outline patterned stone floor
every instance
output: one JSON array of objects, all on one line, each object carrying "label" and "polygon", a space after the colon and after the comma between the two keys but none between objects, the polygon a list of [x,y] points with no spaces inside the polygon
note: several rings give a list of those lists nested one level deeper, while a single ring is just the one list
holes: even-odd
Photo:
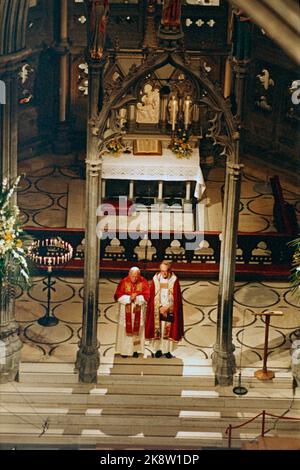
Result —
[{"label": "patterned stone floor", "polygon": [[[236,347],[237,365],[256,367],[261,365],[264,340],[264,322],[261,317],[257,317],[253,314],[271,309],[283,311],[284,317],[274,317],[271,322],[269,342],[269,364],[278,367],[290,368],[290,341],[294,339],[294,332],[300,325],[300,315],[296,300],[292,295],[288,284],[277,282],[236,282],[233,324],[233,340]],[[36,320],[45,314],[45,303],[46,295],[43,291],[43,277],[37,277],[28,293],[19,292],[16,306],[17,318],[21,327],[21,334],[24,344],[22,355],[22,362],[74,362],[81,332],[83,284],[82,278],[62,277],[57,278],[56,291],[53,295],[53,312],[59,320],[59,324],[54,327],[46,328],[39,325]],[[218,285],[216,281],[192,280],[182,280],[181,284],[184,302],[185,328],[185,335],[175,352],[176,357],[181,358],[210,359],[216,333],[216,308]],[[113,358],[116,332],[117,309],[113,301],[113,294],[119,279],[102,278],[100,282],[100,314],[98,324],[98,336],[101,344],[100,353],[108,359]],[[152,352],[147,346],[147,356]]]},{"label": "patterned stone floor", "polygon": [[[233,338],[237,352],[237,362],[249,367],[261,365],[264,337],[264,323],[262,319],[253,315],[271,308],[284,311],[284,317],[271,319],[270,342],[269,361],[279,367],[290,367],[290,346],[294,331],[299,325],[299,312],[296,301],[291,295],[288,284],[276,282],[236,283],[234,313]],[[17,303],[17,317],[21,327],[24,344],[22,355],[23,361],[46,362],[74,362],[81,333],[83,283],[81,278],[62,277],[57,279],[56,290],[53,296],[53,312],[60,321],[57,326],[50,328],[43,328],[35,321],[45,313],[45,295],[42,277],[36,277],[33,286],[28,293],[19,292]],[[73,165],[74,159],[72,155],[59,157],[49,154],[19,163],[19,173],[25,173],[18,196],[24,224],[39,227],[66,227],[69,181],[79,178],[77,169]],[[210,359],[216,333],[216,310],[218,283],[201,280],[183,280],[182,284],[185,312],[185,337],[176,350],[176,357],[190,357]],[[246,167],[242,187],[239,231],[256,232],[274,231],[272,216],[273,200],[269,187],[265,184],[268,177],[281,172],[268,170],[267,175],[264,169],[250,160]],[[102,278],[100,284],[100,296],[99,337],[101,345],[100,353],[108,358],[113,356],[116,331],[117,311],[112,301],[117,279]],[[206,182],[212,204],[220,199],[221,189],[224,184],[224,169],[221,163],[206,175]],[[285,199],[294,205],[300,223],[300,196],[299,189],[285,182],[284,178],[281,180]],[[147,349],[148,356],[151,350]]]},{"label": "patterned stone floor", "polygon": [[[74,156],[59,156],[45,155],[19,163],[19,173],[25,173],[19,192],[18,201],[21,211],[24,224],[30,226],[60,228],[66,227],[68,196],[68,183],[72,180],[78,178],[78,172],[73,165]],[[261,173],[256,167],[255,175],[246,167],[242,186],[240,212],[239,230],[243,232],[264,232],[275,231],[272,220],[273,200],[270,189],[266,184],[266,175],[262,169]],[[221,201],[221,189],[224,185],[224,169],[221,165],[212,169],[206,177],[207,192],[211,204]],[[285,199],[294,205],[300,222],[300,191],[296,188],[291,191],[283,186]],[[271,171],[268,176],[272,176]]]}]

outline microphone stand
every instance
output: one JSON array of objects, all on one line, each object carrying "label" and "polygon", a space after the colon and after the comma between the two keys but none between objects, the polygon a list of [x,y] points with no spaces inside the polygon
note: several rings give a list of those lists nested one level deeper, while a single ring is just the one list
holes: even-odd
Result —
[{"label": "microphone stand", "polygon": [[233,388],[233,393],[239,396],[242,396],[247,394],[248,393],[248,389],[246,387],[242,386],[242,375],[241,371],[242,367],[242,362],[243,342],[244,333],[245,319],[245,314],[247,309],[244,310],[243,319],[243,329],[241,343],[240,363],[239,367],[238,384],[237,386]]}]

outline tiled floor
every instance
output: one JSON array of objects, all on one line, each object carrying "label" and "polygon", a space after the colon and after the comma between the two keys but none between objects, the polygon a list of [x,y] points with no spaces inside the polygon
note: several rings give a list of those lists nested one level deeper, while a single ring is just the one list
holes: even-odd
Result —
[{"label": "tiled floor", "polygon": [[[253,315],[270,309],[283,310],[284,317],[274,317],[271,321],[269,344],[269,364],[278,367],[290,368],[290,346],[294,336],[293,332],[299,327],[299,310],[296,299],[292,296],[288,284],[276,282],[240,283],[236,283],[233,322],[233,340],[236,347],[237,365],[242,359],[242,366],[256,367],[261,365],[265,327],[263,318]],[[42,277],[36,278],[33,286],[28,293],[19,293],[16,306],[17,318],[20,324],[24,343],[22,354],[22,362],[74,362],[81,333],[83,282],[81,278],[57,278],[52,306],[55,316],[60,320],[58,326],[47,328],[39,326],[36,320],[45,314],[45,305],[46,295],[43,291]],[[210,359],[216,334],[217,299],[218,283],[192,279],[181,281],[184,304],[185,328],[185,336],[174,353],[179,358]],[[113,301],[113,296],[118,280],[114,279],[102,278],[100,282],[100,313],[98,325],[98,337],[100,341],[100,353],[108,359],[113,356],[116,333],[117,309]],[[147,356],[152,352],[147,346]]]},{"label": "tiled floor", "polygon": [[[29,226],[61,228],[66,226],[68,198],[68,184],[71,180],[79,178],[78,170],[73,164],[74,156],[59,156],[46,155],[19,163],[19,173],[25,173],[19,193],[18,201],[21,209],[24,224]],[[275,230],[272,220],[273,200],[270,188],[266,183],[266,178],[263,171],[260,176],[256,167],[255,177],[246,167],[242,186],[240,212],[239,230],[243,232],[267,232]],[[211,205],[221,201],[221,190],[224,184],[224,168],[220,165],[209,171],[206,181],[208,202]],[[284,194],[287,200],[294,205],[300,223],[300,195],[295,187],[295,192],[284,188]]]},{"label": "tiled floor", "polygon": [[[279,367],[290,367],[290,346],[294,330],[299,327],[299,312],[296,301],[292,296],[287,283],[257,283],[236,283],[233,325],[233,337],[237,353],[237,363],[251,367],[261,365],[264,337],[264,320],[252,314],[270,309],[283,310],[285,316],[271,320],[269,361]],[[17,318],[21,326],[24,345],[22,356],[23,361],[52,362],[74,362],[81,332],[83,283],[82,278],[58,278],[53,299],[53,312],[60,321],[56,327],[45,328],[38,325],[36,320],[45,313],[45,294],[43,287],[42,278],[38,277],[28,293],[20,293],[17,302]],[[78,168],[73,166],[74,156],[59,156],[46,155],[19,163],[19,173],[25,173],[19,193],[19,202],[22,212],[24,224],[41,227],[66,227],[68,196],[68,184],[71,180],[79,178]],[[184,280],[182,284],[185,312],[185,337],[175,352],[178,357],[192,356],[204,359],[210,359],[215,340],[218,284],[214,282],[199,280]],[[274,231],[272,220],[273,200],[265,173],[251,163],[246,168],[242,187],[239,231],[256,232]],[[100,285],[100,312],[98,334],[101,346],[100,353],[106,357],[113,356],[116,331],[117,311],[112,299],[117,280],[102,278]],[[211,204],[221,201],[221,189],[224,184],[224,169],[222,163],[209,172],[206,178],[207,192]],[[297,214],[300,220],[300,200],[296,188],[282,184],[285,198],[295,206]]]}]

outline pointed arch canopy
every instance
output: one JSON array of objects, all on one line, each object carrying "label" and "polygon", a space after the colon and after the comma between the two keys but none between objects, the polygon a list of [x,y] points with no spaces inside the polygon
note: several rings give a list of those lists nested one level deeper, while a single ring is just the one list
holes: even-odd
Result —
[{"label": "pointed arch canopy", "polygon": [[[133,65],[130,69],[128,75],[122,80],[117,81],[114,85],[110,86],[104,97],[101,110],[98,115],[92,118],[92,123],[95,128],[94,133],[100,139],[100,148],[104,141],[104,135],[108,121],[112,110],[117,110],[129,104],[137,102],[137,96],[131,91],[148,75],[168,64],[184,72],[194,84],[199,101],[201,94],[201,89],[208,96],[200,100],[209,105],[217,116],[213,126],[211,128],[211,133],[209,137],[213,138],[215,144],[218,144],[224,147],[224,154],[228,156],[229,160],[234,161],[235,149],[235,145],[239,138],[238,126],[231,110],[231,105],[229,100],[223,97],[220,86],[212,82],[205,71],[194,67],[189,63],[182,53],[174,52],[164,52],[159,54],[151,54],[147,58],[140,66]],[[222,115],[223,116],[226,130],[222,135],[221,122]]]}]

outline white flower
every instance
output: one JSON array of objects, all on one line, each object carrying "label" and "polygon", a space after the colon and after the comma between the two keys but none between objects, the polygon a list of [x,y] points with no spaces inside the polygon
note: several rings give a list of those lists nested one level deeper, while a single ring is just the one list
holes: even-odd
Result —
[{"label": "white flower", "polygon": [[28,274],[23,270],[25,269],[21,269],[20,272],[23,277],[27,280],[29,279],[29,278]]}]

